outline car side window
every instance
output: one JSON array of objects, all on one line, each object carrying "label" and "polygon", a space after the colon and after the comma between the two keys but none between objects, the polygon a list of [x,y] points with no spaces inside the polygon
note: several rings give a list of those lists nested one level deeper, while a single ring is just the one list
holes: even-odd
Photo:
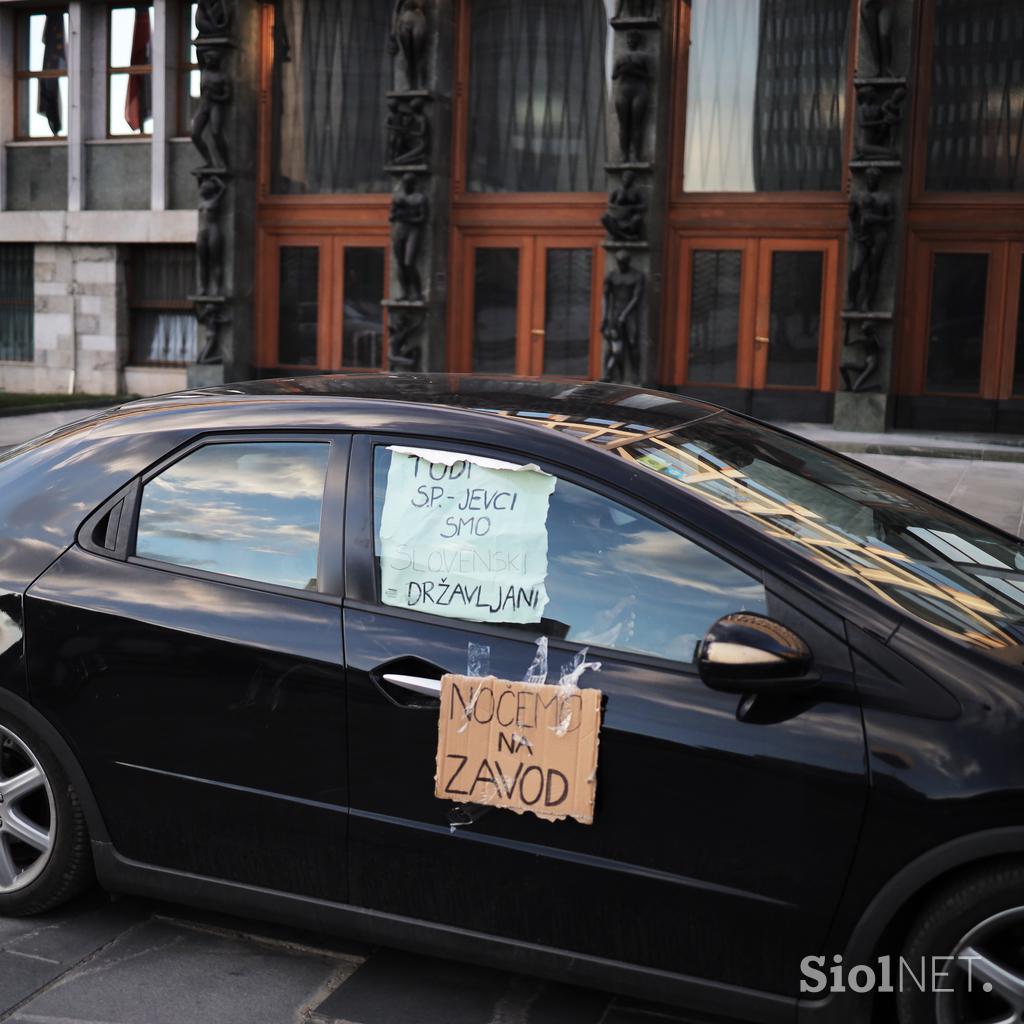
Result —
[{"label": "car side window", "polygon": [[317,590],[320,523],[330,444],[318,442],[269,442],[213,443],[200,447],[147,482],[142,490],[134,552],[138,557],[260,582],[307,590]]},{"label": "car side window", "polygon": [[[762,583],[666,527],[602,495],[557,477],[549,501],[546,527],[548,542],[546,586],[548,602],[538,623],[520,626],[534,637],[540,632],[553,638],[692,663],[697,643],[720,616],[740,611],[767,612]],[[381,525],[393,452],[381,444],[374,452],[374,506],[378,593],[381,563]]]}]

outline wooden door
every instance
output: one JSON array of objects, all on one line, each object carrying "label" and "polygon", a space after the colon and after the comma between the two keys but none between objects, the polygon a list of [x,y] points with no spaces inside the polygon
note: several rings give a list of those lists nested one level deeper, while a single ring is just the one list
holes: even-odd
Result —
[{"label": "wooden door", "polygon": [[452,362],[459,371],[494,374],[542,375],[593,378],[600,376],[601,347],[600,324],[603,251],[591,232],[578,236],[486,232],[465,236],[459,256],[461,264],[460,287],[453,297],[456,303],[456,347]]},{"label": "wooden door", "polygon": [[695,236],[680,239],[677,321],[680,333],[671,378],[679,385],[749,388],[791,388],[828,391],[833,388],[836,303],[834,287],[840,246],[836,239],[794,239],[709,237]]},{"label": "wooden door", "polygon": [[387,295],[388,267],[388,241],[386,232],[267,232],[260,248],[262,288],[259,365],[266,367],[299,370],[380,369],[386,367],[386,315],[381,303]]}]

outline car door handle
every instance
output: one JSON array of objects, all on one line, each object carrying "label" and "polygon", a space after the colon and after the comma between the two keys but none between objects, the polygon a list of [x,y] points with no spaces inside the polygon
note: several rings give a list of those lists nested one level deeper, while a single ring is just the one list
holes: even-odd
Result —
[{"label": "car door handle", "polygon": [[439,698],[441,691],[441,681],[418,676],[386,672],[382,677],[385,682],[418,694]]}]

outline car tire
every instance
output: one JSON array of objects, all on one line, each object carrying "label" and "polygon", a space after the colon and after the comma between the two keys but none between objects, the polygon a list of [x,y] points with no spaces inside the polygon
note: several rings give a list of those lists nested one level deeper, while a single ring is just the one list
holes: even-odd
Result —
[{"label": "car tire", "polygon": [[73,898],[94,880],[87,824],[77,793],[57,758],[33,729],[11,715],[0,715],[0,916],[28,916],[42,913]]},{"label": "car tire", "polygon": [[[896,988],[899,1024],[974,1024],[981,1021],[1024,1020],[1024,862],[1016,860],[978,868],[938,892],[917,918],[903,950],[904,963],[920,979],[923,965],[928,972],[928,991],[922,992],[905,971],[893,975],[902,981]],[[995,976],[987,965],[995,963],[1010,972],[1009,978]],[[932,985],[932,964],[947,975]],[[985,960],[967,959],[980,954]],[[947,963],[943,958],[957,958]]]}]

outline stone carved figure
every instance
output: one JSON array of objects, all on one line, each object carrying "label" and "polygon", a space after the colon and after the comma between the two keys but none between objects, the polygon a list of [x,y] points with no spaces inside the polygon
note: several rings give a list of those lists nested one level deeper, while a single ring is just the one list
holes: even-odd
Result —
[{"label": "stone carved figure", "polygon": [[192,141],[204,160],[204,167],[225,169],[229,166],[224,131],[224,111],[232,96],[231,82],[223,66],[223,55],[220,49],[202,48],[197,51],[201,68],[199,104],[192,121]]},{"label": "stone carved figure", "polygon": [[867,41],[874,63],[876,77],[887,77],[892,75],[893,41],[894,17],[891,0],[861,0],[861,16]]},{"label": "stone carved figure", "polygon": [[629,251],[619,250],[615,255],[616,267],[605,276],[601,330],[606,342],[606,351],[603,380],[623,382],[627,359],[633,377],[638,380],[639,374],[641,302],[645,290],[646,280],[643,272],[633,267]]},{"label": "stone carved figure", "polygon": [[878,325],[872,321],[866,321],[853,338],[848,337],[844,344],[844,351],[840,364],[840,371],[846,390],[853,392],[861,392],[879,387],[878,381],[871,382],[879,366],[881,347],[878,337]]},{"label": "stone carved figure", "polygon": [[228,313],[218,303],[210,302],[199,302],[196,306],[196,316],[199,323],[204,329],[204,345],[196,360],[200,364],[207,364],[218,363],[222,361],[219,345],[219,327],[228,322],[230,318]]},{"label": "stone carved figure", "polygon": [[418,97],[408,102],[395,98],[389,99],[386,123],[387,129],[387,145],[386,158],[389,166],[394,165],[400,166],[427,162],[430,154],[430,121],[425,111],[424,101]]},{"label": "stone carved figure", "polygon": [[870,310],[878,288],[882,263],[889,244],[894,216],[894,200],[890,193],[880,189],[882,175],[880,169],[872,167],[866,171],[866,189],[854,192],[849,201],[849,215],[852,231],[851,260],[848,287],[848,304],[850,309],[864,311]]},{"label": "stone carved figure", "polygon": [[644,38],[640,31],[632,30],[627,35],[628,51],[615,61],[612,76],[614,83],[614,100],[618,122],[618,129],[621,158],[624,162],[643,161],[644,139],[650,102],[652,83],[652,70],[649,56],[643,52]]},{"label": "stone carved figure", "polygon": [[655,13],[655,0],[619,0],[613,15],[613,21],[624,17],[629,18],[653,18]]},{"label": "stone carved figure", "polygon": [[220,222],[220,208],[227,184],[220,176],[210,174],[202,177],[199,184],[197,250],[196,256],[197,278],[197,295],[202,296],[220,296],[222,287],[224,238]]},{"label": "stone carved figure", "polygon": [[858,93],[858,139],[856,158],[860,160],[879,159],[895,159],[898,155],[896,144],[897,130],[903,119],[903,106],[906,96],[906,89],[902,87],[895,88],[889,98],[883,101],[879,90],[871,86],[865,86]]},{"label": "stone carved figure", "polygon": [[229,0],[199,0],[196,13],[196,27],[200,35],[217,35],[225,33],[230,25],[232,12]]},{"label": "stone carved figure", "polygon": [[428,215],[428,198],[417,189],[416,174],[406,173],[402,177],[399,191],[393,197],[389,219],[394,226],[392,235],[393,253],[397,267],[402,301],[423,301],[422,279],[417,265]]},{"label": "stone carved figure", "polygon": [[389,51],[393,57],[400,55],[408,90],[416,90],[426,87],[426,70],[425,61],[428,30],[425,0],[395,0],[389,44]]},{"label": "stone carved figure", "polygon": [[425,310],[402,310],[392,315],[389,325],[389,351],[388,355],[389,369],[393,372],[418,368],[420,364],[421,352],[421,345],[414,340],[426,318]]},{"label": "stone carved figure", "polygon": [[636,186],[636,173],[627,169],[623,174],[620,186],[611,193],[609,200],[609,208],[602,218],[602,223],[611,238],[617,241],[642,241],[646,235],[646,219],[647,202],[642,190]]}]

